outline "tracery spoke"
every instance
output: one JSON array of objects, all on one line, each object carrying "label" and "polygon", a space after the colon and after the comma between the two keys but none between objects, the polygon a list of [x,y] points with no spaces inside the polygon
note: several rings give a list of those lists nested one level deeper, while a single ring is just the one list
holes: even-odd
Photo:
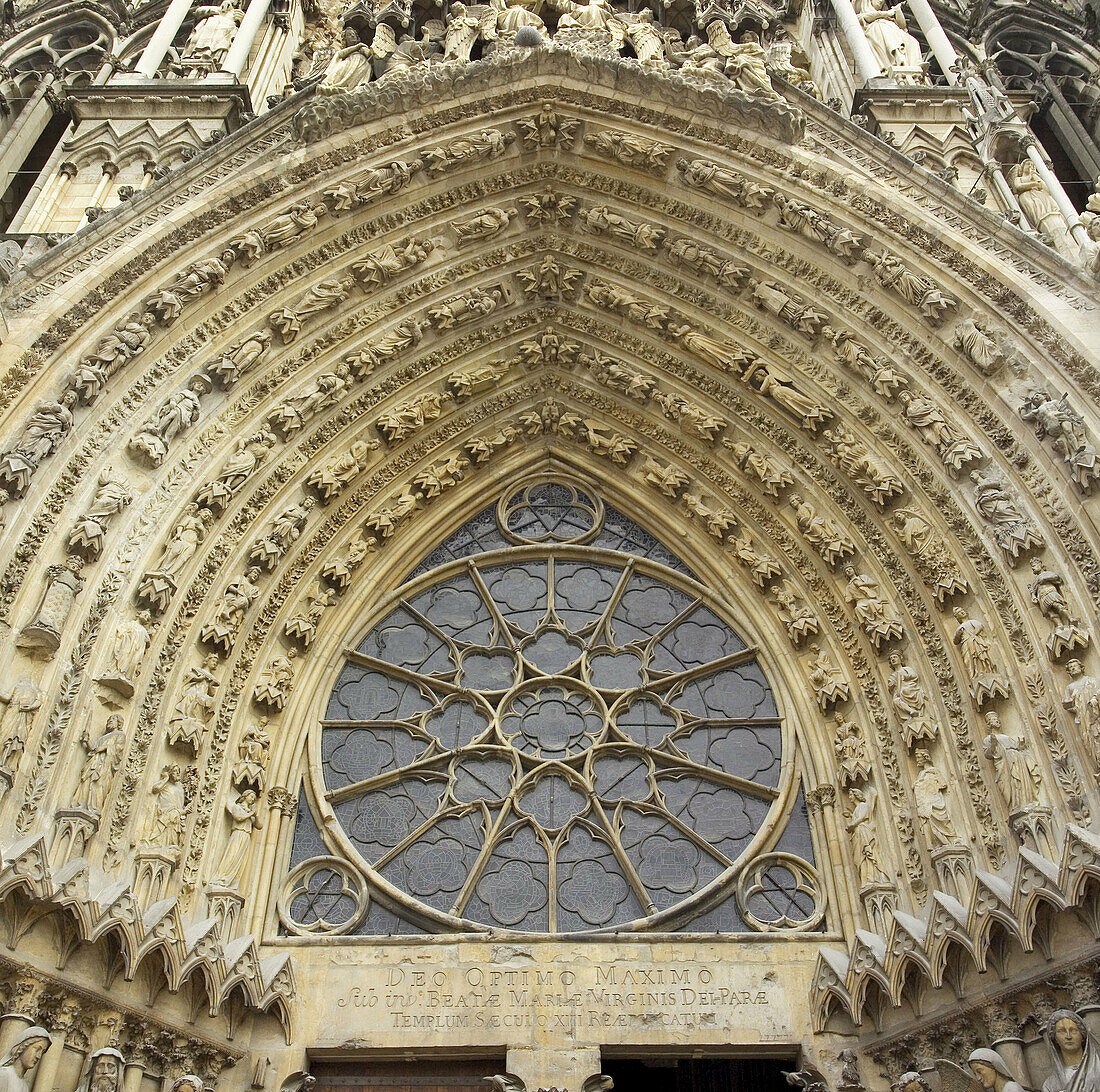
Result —
[{"label": "tracery spoke", "polygon": [[608,602],[601,615],[593,625],[587,639],[587,646],[591,648],[596,647],[597,638],[606,633],[606,629],[619,604],[629,582],[635,570],[635,562],[632,558],[625,567],[614,589],[609,597]]},{"label": "tracery spoke", "polygon": [[647,686],[649,690],[665,691],[681,683],[685,684],[697,678],[711,675],[728,668],[739,666],[756,658],[758,650],[754,645],[740,651],[723,656],[716,660],[650,681]]},{"label": "tracery spoke", "polygon": [[492,617],[497,628],[498,640],[502,638],[509,649],[515,652],[519,644],[512,628],[503,615],[485,583],[481,573],[474,563],[470,562],[467,567],[469,574]]},{"label": "tracery spoke", "polygon": [[455,899],[450,912],[455,915],[460,915],[473,891],[496,844],[506,822],[512,811],[512,798],[509,797],[500,809],[496,819],[484,839],[483,844],[471,867],[467,878]]},{"label": "tracery spoke", "polygon": [[597,816],[610,846],[623,873],[647,915],[656,914],[657,908],[620,843],[615,831],[607,816],[599,799],[593,797],[593,814]]},{"label": "tracery spoke", "polygon": [[407,598],[403,597],[398,600],[399,606],[408,612],[416,621],[427,629],[447,646],[452,662],[457,663],[457,659],[462,647],[450,636],[410,603]]},{"label": "tracery spoke", "polygon": [[396,783],[413,774],[431,769],[452,759],[460,752],[453,750],[441,752],[421,758],[407,765],[380,773],[328,793],[325,797],[334,805],[341,803],[370,791]]},{"label": "tracery spoke", "polygon": [[667,769],[693,774],[717,784],[736,789],[741,792],[763,800],[776,800],[779,795],[779,791],[741,777],[721,771],[712,767],[699,764],[690,759],[655,749],[650,752],[655,761],[662,760],[668,764]]},{"label": "tracery spoke", "polygon": [[388,663],[352,649],[345,649],[344,656],[351,662],[384,673],[426,689],[436,697],[436,692],[448,695],[463,695],[468,692],[451,682],[432,676],[425,675],[413,669]]}]

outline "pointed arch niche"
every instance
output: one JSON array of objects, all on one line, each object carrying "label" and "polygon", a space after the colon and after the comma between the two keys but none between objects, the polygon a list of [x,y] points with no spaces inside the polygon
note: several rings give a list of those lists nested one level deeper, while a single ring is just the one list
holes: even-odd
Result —
[{"label": "pointed arch niche", "polygon": [[606,486],[542,464],[480,488],[476,499],[451,506],[450,527],[375,581],[326,625],[337,637],[314,671],[301,730],[302,787],[296,819],[280,848],[275,895],[281,932],[292,935],[378,935],[498,931],[539,934],[598,932],[821,932],[828,924],[827,862],[806,810],[796,680],[785,680],[789,661],[750,587],[715,579],[705,555],[672,549],[628,514]]}]

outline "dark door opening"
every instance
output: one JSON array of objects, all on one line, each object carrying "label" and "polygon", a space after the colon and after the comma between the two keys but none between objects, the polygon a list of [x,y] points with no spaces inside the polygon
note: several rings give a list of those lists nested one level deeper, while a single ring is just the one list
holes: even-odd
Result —
[{"label": "dark door opening", "polygon": [[740,1092],[790,1092],[783,1072],[796,1067],[791,1061],[780,1059],[697,1058],[655,1058],[643,1060],[613,1058],[605,1058],[601,1067],[603,1073],[613,1078],[617,1092]]},{"label": "dark door opening", "polygon": [[505,1072],[504,1057],[464,1056],[452,1054],[446,1057],[422,1057],[415,1060],[382,1058],[352,1062],[312,1060],[310,1072],[316,1079],[315,1092],[486,1092],[485,1076]]}]

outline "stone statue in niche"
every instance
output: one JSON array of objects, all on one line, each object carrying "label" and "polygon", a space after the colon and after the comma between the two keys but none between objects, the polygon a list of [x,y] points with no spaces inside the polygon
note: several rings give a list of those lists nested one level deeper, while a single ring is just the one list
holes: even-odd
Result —
[{"label": "stone statue in niche", "polygon": [[198,753],[206,726],[217,704],[215,692],[220,684],[214,673],[220,661],[217,654],[212,653],[204,658],[202,665],[189,667],[184,677],[181,693],[168,725],[167,739],[169,744],[187,749],[193,754]]},{"label": "stone statue in niche", "polygon": [[19,1033],[0,1062],[0,1092],[29,1092],[35,1071],[42,1057],[52,1042],[52,1037],[45,1028],[36,1025],[27,1028]]},{"label": "stone statue in niche", "polygon": [[1072,659],[1066,663],[1066,670],[1071,679],[1063,693],[1062,705],[1073,713],[1074,720],[1091,744],[1095,755],[1100,763],[1100,680],[1086,673],[1080,660]]},{"label": "stone statue in niche", "polygon": [[189,62],[204,62],[212,70],[224,60],[228,53],[243,16],[243,11],[234,0],[224,0],[221,4],[215,7],[208,6],[195,9],[195,15],[199,17],[188,39],[181,59],[186,68]]},{"label": "stone statue in niche", "polygon": [[898,718],[907,750],[911,749],[914,742],[921,739],[932,740],[937,737],[937,727],[928,715],[927,706],[927,696],[914,669],[904,664],[899,653],[894,652],[889,655],[888,662],[892,670],[888,680],[892,706]]},{"label": "stone statue in niche", "polygon": [[973,471],[971,478],[975,485],[974,503],[977,510],[990,525],[995,540],[1011,564],[1015,565],[1021,553],[1044,546],[1043,540],[1031,518],[1021,510],[1017,497],[999,470],[990,469],[983,471]]},{"label": "stone statue in niche", "polygon": [[838,711],[834,715],[834,747],[838,762],[838,778],[842,786],[859,785],[870,777],[871,767],[866,741],[858,724]]},{"label": "stone statue in niche", "polygon": [[1090,636],[1079,620],[1073,616],[1063,591],[1064,579],[1057,572],[1045,568],[1041,557],[1032,557],[1031,566],[1035,578],[1028,587],[1032,601],[1053,626],[1046,643],[1049,655],[1055,661],[1077,648],[1087,648]]},{"label": "stone statue in niche", "polygon": [[135,618],[121,623],[116,627],[105,663],[105,670],[96,678],[97,682],[125,698],[131,697],[135,691],[134,680],[140,668],[144,655],[150,644],[155,627],[148,612],[143,610],[138,612]]},{"label": "stone statue in niche", "polygon": [[792,328],[812,338],[816,337],[828,321],[827,314],[797,298],[775,282],[758,282],[753,289],[753,302],[758,308],[768,311]]},{"label": "stone statue in niche", "polygon": [[192,502],[187,505],[162,548],[162,554],[155,568],[144,574],[138,586],[136,597],[139,603],[159,612],[165,611],[177,588],[180,574],[205,537],[208,526],[215,516],[212,512]]},{"label": "stone statue in niche", "polygon": [[224,656],[230,652],[248,609],[259,594],[259,588],[254,582],[260,575],[260,569],[252,567],[239,579],[230,583],[215,607],[212,619],[201,627],[199,635],[201,641],[214,647]]},{"label": "stone statue in niche", "polygon": [[641,250],[656,250],[664,237],[666,230],[643,222],[631,220],[606,206],[594,206],[581,212],[579,223],[581,228],[589,233],[614,236]]},{"label": "stone statue in niche", "polygon": [[372,72],[372,51],[369,45],[362,43],[354,27],[345,27],[343,33],[343,46],[332,55],[319,86],[319,94],[337,94],[351,92],[370,79]]},{"label": "stone statue in niche", "polygon": [[455,486],[462,480],[470,464],[468,459],[455,453],[431,465],[416,475],[412,483],[415,492],[425,501],[438,497],[446,490]]},{"label": "stone statue in niche", "polygon": [[126,748],[125,720],[117,712],[107,718],[104,732],[93,742],[86,725],[81,734],[81,744],[88,756],[81,769],[78,785],[74,793],[73,805],[97,816],[101,813],[111,789],[113,777],[120,765]]},{"label": "stone statue in niche", "polygon": [[994,1050],[987,1048],[980,1048],[971,1052],[968,1058],[968,1066],[984,1092],[1024,1092],[1023,1087],[1018,1083],[1002,1058]]},{"label": "stone statue in niche", "polygon": [[368,464],[370,453],[380,448],[380,442],[374,439],[367,441],[355,441],[348,450],[334,457],[319,467],[309,472],[306,478],[306,485],[315,490],[320,496],[322,504],[328,504],[346,488],[350,483]]},{"label": "stone statue in niche", "polygon": [[493,206],[469,218],[454,221],[451,226],[455,234],[458,245],[490,238],[506,229],[517,214],[516,207],[497,207]]},{"label": "stone statue in niche", "polygon": [[230,819],[231,825],[229,837],[217,870],[217,884],[238,889],[247,865],[252,836],[255,830],[261,828],[263,823],[258,813],[259,796],[255,790],[248,788],[239,794],[236,799],[228,802],[225,809]]},{"label": "stone statue in niche", "polygon": [[84,560],[74,555],[67,558],[64,564],[49,566],[46,571],[46,585],[34,616],[30,622],[24,626],[16,643],[20,648],[39,649],[51,654],[60,647],[62,633],[76,597],[84,587],[85,581],[82,575]]},{"label": "stone statue in niche", "polygon": [[509,145],[514,141],[514,135],[497,129],[487,128],[468,136],[422,153],[428,170],[433,174],[442,174],[454,169],[472,164],[480,160],[497,158],[505,154]]},{"label": "stone statue in niche", "polygon": [[814,690],[819,705],[823,712],[836,703],[848,699],[850,694],[848,683],[827,652],[816,643],[810,645],[810,650],[813,654],[808,674],[809,681]]},{"label": "stone statue in niche", "polygon": [[906,507],[894,513],[894,522],[906,551],[916,560],[923,580],[932,591],[941,609],[949,597],[967,592],[969,585],[943,537],[936,530],[924,514],[915,507]]},{"label": "stone statue in niche", "polygon": [[745,471],[759,482],[763,493],[768,496],[778,498],[780,491],[794,482],[794,478],[790,471],[775,461],[767,454],[754,448],[745,442],[735,442],[727,439],[722,442],[731,452]]},{"label": "stone statue in niche", "polygon": [[837,463],[853,482],[861,486],[868,497],[879,507],[883,507],[894,497],[904,492],[904,487],[900,479],[895,475],[845,426],[838,424],[831,430],[825,431],[824,437],[831,447],[833,456]]},{"label": "stone statue in niche", "polygon": [[1043,1083],[1042,1092],[1097,1092],[1100,1088],[1100,1043],[1090,1035],[1081,1015],[1068,1009],[1058,1009],[1048,1018],[1044,1032],[1044,1038],[1050,1051],[1052,1062],[1052,1073]]},{"label": "stone statue in niche", "polygon": [[115,1048],[107,1047],[95,1051],[88,1057],[82,1081],[75,1092],[123,1092],[125,1060],[122,1054]]},{"label": "stone statue in niche", "polygon": [[851,837],[856,854],[861,888],[876,884],[888,882],[888,878],[881,865],[878,854],[878,830],[875,816],[878,799],[877,791],[869,786],[863,789],[851,788],[848,794],[854,806],[845,816],[845,830]]},{"label": "stone statue in niche", "polygon": [[406,242],[395,245],[387,244],[374,251],[369,253],[350,267],[352,272],[364,287],[376,287],[384,285],[400,273],[426,261],[435,246],[434,242],[429,239],[419,240],[411,239]]},{"label": "stone statue in niche", "polygon": [[826,562],[831,566],[844,557],[855,552],[855,542],[845,535],[835,522],[821,515],[813,504],[798,493],[791,493],[787,501],[795,512],[799,529],[806,538],[818,551]]},{"label": "stone statue in niche", "polygon": [[955,329],[954,344],[960,349],[964,356],[984,374],[991,375],[1005,360],[1005,351],[1003,345],[990,333],[990,329],[986,322],[980,319],[967,317],[961,321]]},{"label": "stone statue in niche", "polygon": [[147,312],[132,315],[126,323],[117,327],[101,340],[95,352],[90,354],[81,361],[82,366],[104,369],[108,377],[114,375],[126,362],[140,354],[151,340],[156,322],[155,316]]},{"label": "stone statue in niche", "polygon": [[868,349],[849,330],[843,329],[833,330],[832,336],[837,358],[841,363],[853,371],[863,376],[877,393],[887,401],[892,402],[900,389],[908,387],[909,383],[905,376],[895,371],[889,364],[874,357]]},{"label": "stone statue in niche", "polygon": [[980,461],[984,456],[980,448],[951,424],[946,414],[928,397],[903,388],[898,395],[905,417],[920,434],[924,442],[936,449],[944,465],[953,477],[958,475],[964,465],[970,462]]},{"label": "stone statue in niche", "polygon": [[152,466],[160,466],[167,455],[172,441],[197,421],[201,411],[200,397],[211,390],[210,380],[203,374],[191,377],[186,388],[167,397],[137,435],[130,440],[129,448],[132,453],[147,460]]},{"label": "stone statue in niche", "polygon": [[923,63],[923,57],[918,40],[908,33],[904,15],[900,6],[888,9],[884,0],[858,0],[856,10],[858,19],[873,53],[884,75],[890,76],[894,69],[920,73]]},{"label": "stone statue in niche", "polygon": [[1022,736],[1012,737],[1002,732],[999,716],[992,712],[985,715],[988,732],[984,740],[984,755],[993,762],[996,783],[1010,815],[1039,802],[1041,778],[1038,766],[1029,753],[1026,739]]},{"label": "stone statue in niche", "polygon": [[285,441],[292,437],[320,413],[336,405],[351,386],[349,365],[345,362],[338,366],[335,371],[318,376],[310,389],[300,395],[292,397],[279,404],[268,415],[268,424]]},{"label": "stone statue in niche", "polygon": [[297,655],[297,650],[292,648],[285,655],[277,654],[259,674],[253,693],[253,701],[259,706],[268,708],[277,712],[282,710],[293,686],[294,670],[293,662]]},{"label": "stone statue in niche", "polygon": [[913,783],[913,788],[917,814],[922,822],[930,848],[935,849],[945,845],[959,845],[957,830],[949,809],[946,794],[948,783],[944,774],[934,763],[928,750],[921,749],[914,753],[919,772]]},{"label": "stone statue in niche", "polygon": [[316,636],[317,627],[326,609],[336,602],[336,594],[332,589],[321,592],[310,593],[305,604],[300,604],[297,612],[288,619],[284,625],[284,633],[288,639],[295,641],[308,650]]},{"label": "stone statue in niche", "polygon": [[688,184],[750,209],[762,209],[773,199],[773,191],[765,186],[752,182],[734,170],[700,159],[691,160],[679,159],[677,167]]},{"label": "stone statue in niche", "polygon": [[811,610],[799,600],[789,580],[785,580],[771,591],[771,597],[786,628],[790,639],[795,646],[799,646],[806,637],[816,634],[819,630],[819,622]]},{"label": "stone statue in niche", "polygon": [[291,505],[272,521],[268,534],[252,543],[249,553],[249,561],[270,572],[274,569],[279,560],[284,557],[301,534],[309,514],[316,502],[308,497],[301,501]]},{"label": "stone statue in niche", "polygon": [[3,713],[0,719],[0,778],[9,788],[16,773],[33,724],[35,714],[41,706],[42,693],[29,677],[23,676],[9,690],[0,693],[0,702],[3,706]]},{"label": "stone statue in niche", "polygon": [[1031,392],[1019,409],[1023,420],[1034,423],[1036,436],[1053,440],[1053,446],[1070,468],[1074,480],[1082,490],[1089,491],[1095,479],[1100,476],[1097,453],[1084,419],[1079,412],[1070,405],[1066,393],[1056,400],[1044,390],[1039,389]]},{"label": "stone statue in niche", "polygon": [[780,566],[772,557],[759,551],[752,539],[746,532],[740,536],[730,539],[728,544],[738,560],[748,571],[757,587],[762,589],[781,572]]},{"label": "stone statue in niche", "polygon": [[457,295],[435,307],[429,308],[429,316],[439,330],[447,330],[491,314],[504,303],[504,293],[498,286],[486,291],[475,289],[465,294]]},{"label": "stone statue in niche", "polygon": [[257,330],[232,345],[207,366],[208,373],[225,389],[229,389],[261,360],[271,344],[272,334],[266,330]]},{"label": "stone statue in niche", "polygon": [[969,688],[973,699],[979,707],[998,697],[1007,697],[1009,692],[1009,680],[999,671],[992,658],[992,643],[987,633],[985,622],[979,618],[970,618],[964,608],[956,607],[953,613],[958,624],[953,635],[953,643],[959,647],[969,679]]},{"label": "stone statue in niche", "polygon": [[275,435],[264,427],[251,437],[239,440],[213,481],[203,486],[196,498],[198,503],[216,513],[220,513],[265,460],[277,441]]},{"label": "stone statue in niche", "polygon": [[302,329],[306,319],[316,314],[335,308],[349,296],[355,285],[354,278],[348,276],[323,280],[315,285],[292,306],[280,308],[268,316],[269,324],[279,332],[283,345],[294,341]]},{"label": "stone statue in niche", "polygon": [[55,451],[72,430],[74,423],[73,410],[77,403],[77,395],[70,391],[63,394],[59,400],[41,403],[22,430],[14,446],[0,457],[0,485],[5,486],[14,497],[20,498],[24,496],[34,473],[43,461]]},{"label": "stone statue in niche", "polygon": [[186,807],[186,791],[183,781],[183,771],[178,763],[170,763],[163,767],[160,777],[148,790],[152,799],[150,809],[147,813],[137,844],[141,846],[160,849],[177,849],[182,846]]},{"label": "stone statue in niche", "polygon": [[901,638],[903,634],[902,617],[891,611],[885,599],[879,594],[877,581],[865,574],[857,574],[851,565],[845,567],[844,573],[848,580],[844,593],[846,601],[851,604],[857,620],[878,651],[883,643]]},{"label": "stone statue in niche", "polygon": [[828,407],[818,403],[797,388],[790,377],[779,371],[775,365],[754,359],[746,368],[742,377],[745,382],[798,419],[802,428],[815,434],[818,427],[834,415]]},{"label": "stone statue in niche", "polygon": [[231,770],[232,783],[239,789],[254,787],[257,792],[262,792],[266,783],[266,767],[270,745],[270,737],[267,730],[268,716],[261,716],[255,724],[246,729],[238,745],[238,756]]},{"label": "stone statue in niche", "polygon": [[[947,312],[955,308],[958,301],[946,294],[930,280],[915,273],[898,258],[884,251],[876,253],[868,251],[864,255],[881,284],[918,308],[931,325],[938,326],[943,320]],[[862,0],[866,3],[879,3],[883,0]]]},{"label": "stone statue in niche", "polygon": [[89,561],[94,561],[100,556],[110,520],[134,500],[132,491],[126,482],[115,477],[109,467],[101,471],[98,477],[96,490],[86,511],[71,530],[68,537],[68,552],[79,554]]},{"label": "stone statue in niche", "polygon": [[339,593],[345,591],[350,584],[355,571],[367,556],[375,552],[377,547],[374,539],[360,535],[350,543],[343,554],[325,563],[322,569],[322,577]]},{"label": "stone statue in niche", "polygon": [[1055,240],[1064,239],[1067,233],[1066,224],[1057,204],[1031,159],[1023,159],[1008,170],[1008,180],[1028,221],[1036,231]]}]

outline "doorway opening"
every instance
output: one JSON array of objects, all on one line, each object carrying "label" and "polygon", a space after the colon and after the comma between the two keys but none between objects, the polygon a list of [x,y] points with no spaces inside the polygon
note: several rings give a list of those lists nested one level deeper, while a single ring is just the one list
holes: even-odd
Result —
[{"label": "doorway opening", "polygon": [[793,1060],[778,1058],[690,1058],[656,1057],[645,1059],[632,1059],[604,1056],[601,1071],[614,1079],[616,1090],[644,1089],[648,1092],[790,1092],[783,1073],[795,1067]]}]

